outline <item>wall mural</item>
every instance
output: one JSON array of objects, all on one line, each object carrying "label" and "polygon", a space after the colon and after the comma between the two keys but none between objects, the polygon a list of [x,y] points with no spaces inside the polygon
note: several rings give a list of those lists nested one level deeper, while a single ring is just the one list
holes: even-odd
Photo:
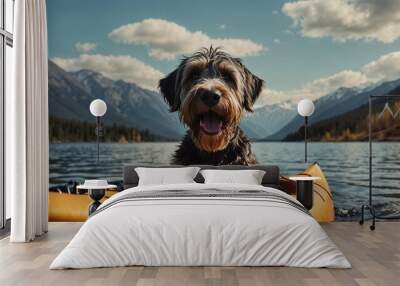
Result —
[{"label": "wall mural", "polygon": [[[54,197],[59,193],[77,193],[75,185],[89,178],[105,178],[114,183],[120,183],[123,164],[133,163],[158,164],[251,164],[256,163],[280,165],[282,175],[301,173],[313,162],[319,163],[332,189],[337,220],[353,219],[359,215],[359,207],[368,197],[368,96],[380,96],[373,100],[372,117],[374,199],[381,214],[400,214],[399,178],[400,171],[400,100],[389,95],[400,94],[400,28],[396,16],[400,6],[369,1],[338,1],[332,6],[326,1],[253,1],[250,6],[244,1],[151,1],[54,0],[47,2],[49,50],[50,202],[50,212],[67,208],[69,197]],[[315,110],[308,122],[308,164],[304,162],[304,118],[298,114],[297,103],[304,98],[314,101]],[[107,111],[101,118],[102,132],[98,163],[97,158],[96,119],[89,110],[90,102],[99,98],[107,104]],[[350,17],[356,20],[350,24],[346,21]]]}]

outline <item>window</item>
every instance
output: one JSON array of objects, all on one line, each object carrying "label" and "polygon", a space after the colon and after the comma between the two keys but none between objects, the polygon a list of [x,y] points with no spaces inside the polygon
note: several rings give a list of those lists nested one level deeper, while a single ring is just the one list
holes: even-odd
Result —
[{"label": "window", "polygon": [[4,156],[5,152],[4,147],[4,140],[5,138],[4,133],[5,129],[4,114],[4,110],[6,94],[11,93],[11,70],[13,63],[12,54],[13,40],[14,0],[0,0],[0,61],[1,65],[0,72],[0,228],[4,230],[8,220],[10,217],[10,196],[6,192],[4,185],[5,176],[4,175],[5,169]]}]

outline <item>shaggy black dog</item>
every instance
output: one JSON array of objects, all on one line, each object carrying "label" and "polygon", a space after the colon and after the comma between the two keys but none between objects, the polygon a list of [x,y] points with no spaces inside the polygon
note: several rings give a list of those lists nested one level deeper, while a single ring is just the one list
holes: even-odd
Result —
[{"label": "shaggy black dog", "polygon": [[172,112],[178,111],[182,122],[190,128],[174,155],[173,163],[186,165],[193,164],[209,164],[214,165],[237,164],[246,165],[255,164],[256,160],[251,150],[251,146],[243,131],[238,126],[245,111],[253,111],[253,105],[262,90],[263,81],[249,71],[242,63],[240,59],[234,58],[217,48],[210,47],[209,49],[203,49],[189,57],[183,59],[177,69],[172,72],[166,77],[160,80],[159,85],[161,91]]}]

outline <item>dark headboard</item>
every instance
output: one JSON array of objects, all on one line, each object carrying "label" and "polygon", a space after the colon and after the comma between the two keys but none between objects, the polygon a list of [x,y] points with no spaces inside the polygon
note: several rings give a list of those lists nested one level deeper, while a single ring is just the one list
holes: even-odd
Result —
[{"label": "dark headboard", "polygon": [[[280,174],[278,166],[270,165],[254,165],[250,166],[236,165],[224,165],[220,166],[204,165],[195,165],[203,169],[214,169],[237,170],[242,170],[251,169],[262,170],[266,171],[262,181],[262,185],[270,187],[279,188],[279,180]],[[135,170],[136,167],[155,167],[159,168],[182,167],[186,167],[179,165],[141,165],[125,165],[123,169],[123,181],[124,189],[132,188],[138,185],[139,178]],[[199,172],[195,180],[196,182],[200,183],[204,183],[204,179]]]}]

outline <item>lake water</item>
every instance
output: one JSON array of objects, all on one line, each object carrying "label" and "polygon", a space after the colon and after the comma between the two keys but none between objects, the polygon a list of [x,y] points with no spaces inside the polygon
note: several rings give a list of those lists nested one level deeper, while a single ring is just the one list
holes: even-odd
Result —
[{"label": "lake water", "polygon": [[[107,178],[111,180],[122,179],[122,165],[139,163],[152,164],[169,164],[171,156],[178,143],[101,144],[101,152],[100,165],[96,161],[97,157],[96,144],[88,143],[75,144],[50,144],[50,184],[57,184],[75,180],[82,181],[86,178]],[[366,203],[368,198],[368,143],[309,143],[309,162],[318,161],[326,175],[334,195],[336,209],[346,209],[359,208],[362,203]],[[400,214],[400,143],[373,143],[373,169],[374,203],[381,214]],[[304,143],[261,142],[252,144],[252,148],[259,162],[263,164],[272,164],[280,166],[282,175],[294,174],[305,169],[304,156]]]}]

